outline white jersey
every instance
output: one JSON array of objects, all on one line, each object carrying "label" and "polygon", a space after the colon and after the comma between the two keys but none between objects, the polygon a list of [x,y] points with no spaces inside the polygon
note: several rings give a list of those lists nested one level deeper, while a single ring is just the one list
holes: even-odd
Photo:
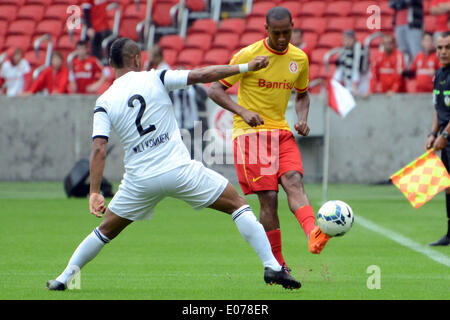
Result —
[{"label": "white jersey", "polygon": [[1,77],[6,80],[6,96],[15,96],[22,93],[24,88],[25,82],[25,78],[24,78],[27,73],[31,72],[31,68],[27,60],[23,59],[15,66],[9,61],[7,61],[3,64],[1,72]]},{"label": "white jersey", "polygon": [[190,162],[190,155],[182,140],[168,92],[177,89],[187,87],[188,70],[153,70],[138,72],[129,72],[114,81],[110,88],[97,99],[94,111],[93,137],[104,137],[109,138],[112,126],[123,144],[125,152],[124,161],[125,173],[128,178],[142,178],[155,176]]}]

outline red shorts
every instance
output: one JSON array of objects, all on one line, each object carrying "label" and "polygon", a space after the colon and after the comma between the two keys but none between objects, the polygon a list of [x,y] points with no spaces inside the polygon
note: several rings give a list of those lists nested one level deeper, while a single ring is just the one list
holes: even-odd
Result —
[{"label": "red shorts", "polygon": [[234,157],[234,161],[237,172],[238,180],[245,195],[261,191],[273,190],[278,191],[279,178],[288,171],[296,171],[303,175],[303,171],[301,155],[293,134],[287,130],[275,130],[271,131],[265,131],[255,132],[238,136],[233,140]]}]

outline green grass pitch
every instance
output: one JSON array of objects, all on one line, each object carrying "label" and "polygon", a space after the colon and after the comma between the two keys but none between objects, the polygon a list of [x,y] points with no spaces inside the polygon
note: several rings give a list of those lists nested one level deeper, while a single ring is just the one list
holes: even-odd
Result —
[{"label": "green grass pitch", "polygon": [[[293,275],[302,282],[302,289],[295,291],[285,290],[278,286],[267,286],[263,280],[263,267],[253,250],[241,237],[229,216],[209,209],[197,211],[180,201],[167,198],[157,206],[153,220],[134,223],[103,249],[99,256],[81,271],[81,289],[62,292],[50,292],[44,289],[46,281],[55,278],[63,269],[78,243],[102,221],[88,213],[88,199],[66,199],[60,183],[11,183],[1,182],[0,189],[0,299],[94,299],[209,300],[242,300],[371,299],[450,299],[450,268],[365,227],[357,221],[359,216],[423,245],[440,238],[446,231],[445,205],[442,193],[417,211],[413,209],[400,192],[392,186],[330,185],[328,199],[339,199],[347,202],[354,210],[356,221],[350,232],[343,237],[331,239],[322,253],[316,256],[309,253],[306,238],[294,216],[289,212],[285,194],[280,191],[279,206],[284,255]],[[319,185],[305,185],[315,210],[319,208],[321,201],[321,189]],[[379,268],[380,289],[369,289],[367,283],[372,274],[366,270],[373,265]],[[450,247],[432,248],[449,261]],[[256,197],[249,195],[248,200],[258,216],[259,206]]]}]

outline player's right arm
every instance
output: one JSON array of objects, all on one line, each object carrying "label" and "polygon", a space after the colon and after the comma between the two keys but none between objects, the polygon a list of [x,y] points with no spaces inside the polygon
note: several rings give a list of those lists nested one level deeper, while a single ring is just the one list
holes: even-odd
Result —
[{"label": "player's right arm", "polygon": [[197,69],[189,72],[187,84],[189,85],[199,83],[208,83],[220,80],[240,73],[244,73],[250,71],[257,71],[268,66],[269,60],[268,56],[257,56],[245,66],[245,64],[235,65],[219,65],[209,66],[202,68]]},{"label": "player's right arm", "polygon": [[249,125],[253,127],[264,124],[262,117],[257,113],[251,111],[244,108],[231,99],[229,95],[226,92],[227,87],[219,82],[214,82],[208,90],[208,96],[216,103],[223,108],[239,116]]}]

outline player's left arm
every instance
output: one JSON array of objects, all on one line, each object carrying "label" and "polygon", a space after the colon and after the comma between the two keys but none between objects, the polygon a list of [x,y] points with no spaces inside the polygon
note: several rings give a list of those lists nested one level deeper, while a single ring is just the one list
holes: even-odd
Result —
[{"label": "player's left arm", "polygon": [[96,216],[100,218],[106,209],[104,197],[100,192],[101,183],[106,160],[107,150],[107,146],[108,140],[104,137],[96,137],[93,141],[92,149],[90,159],[90,189],[89,208],[91,213]]},{"label": "player's left arm", "polygon": [[307,123],[308,116],[310,103],[309,95],[307,91],[302,93],[297,93],[295,100],[295,109],[297,114],[298,120],[298,122],[294,125],[294,129],[301,135],[306,136],[310,133],[310,129]]}]

